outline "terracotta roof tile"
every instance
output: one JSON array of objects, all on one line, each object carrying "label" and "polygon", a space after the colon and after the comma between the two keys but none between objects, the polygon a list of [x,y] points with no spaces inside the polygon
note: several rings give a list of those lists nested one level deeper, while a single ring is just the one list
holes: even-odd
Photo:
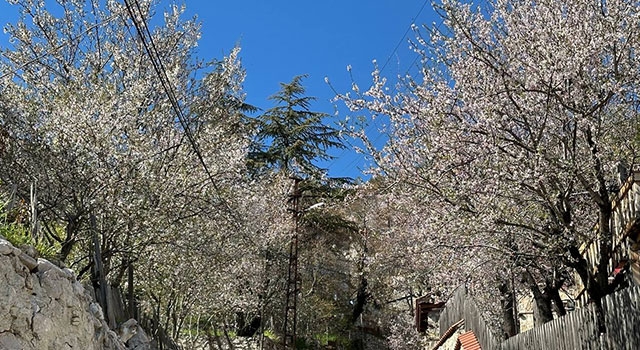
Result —
[{"label": "terracotta roof tile", "polygon": [[469,331],[461,335],[457,338],[461,346],[461,350],[481,350],[481,347],[473,331]]}]

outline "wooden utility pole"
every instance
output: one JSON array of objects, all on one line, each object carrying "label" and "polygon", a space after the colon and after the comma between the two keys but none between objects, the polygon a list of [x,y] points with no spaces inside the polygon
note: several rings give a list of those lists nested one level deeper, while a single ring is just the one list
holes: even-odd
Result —
[{"label": "wooden utility pole", "polygon": [[115,329],[116,325],[116,321],[110,311],[110,301],[108,297],[108,293],[107,288],[111,288],[107,284],[103,265],[102,252],[102,247],[99,238],[95,215],[91,214],[90,218],[90,222],[92,234],[92,241],[94,250],[93,255],[94,264],[92,268],[93,270],[92,282],[96,293],[96,298],[103,310],[104,316],[107,322],[112,329]]},{"label": "wooden utility pole", "polygon": [[290,210],[292,214],[294,225],[289,247],[289,259],[286,298],[285,313],[283,321],[283,349],[295,348],[297,321],[297,297],[300,290],[300,280],[298,272],[298,245],[299,217],[301,213],[300,206],[301,191],[298,184],[302,181],[300,178],[293,178],[294,182],[294,187],[293,192],[290,196],[289,201]]}]

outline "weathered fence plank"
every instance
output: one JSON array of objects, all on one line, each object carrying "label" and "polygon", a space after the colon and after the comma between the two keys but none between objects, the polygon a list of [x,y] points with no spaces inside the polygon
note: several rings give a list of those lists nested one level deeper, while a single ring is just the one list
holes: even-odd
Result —
[{"label": "weathered fence plank", "polygon": [[628,288],[620,292],[606,296],[603,300],[603,304],[605,316],[605,323],[607,327],[607,332],[603,337],[603,341],[608,349],[640,349],[640,288],[636,287],[634,288]]},{"label": "weathered fence plank", "polygon": [[464,287],[459,287],[452,295],[445,305],[445,307],[441,313],[439,320],[440,336],[442,336],[450,326],[463,319],[464,319],[464,303],[466,296],[466,291]]},{"label": "weathered fence plank", "polygon": [[587,349],[599,350],[640,349],[640,286],[633,286],[609,295],[602,299],[603,308],[607,332],[603,336],[599,334],[595,309],[593,305],[581,308],[541,326],[515,336],[509,339],[499,342],[485,322],[472,299],[464,293],[463,287],[456,291],[441,314],[440,321],[441,333],[445,331],[454,323],[465,318],[465,329],[474,331],[483,349],[492,350],[528,350],[539,349],[562,350]]}]

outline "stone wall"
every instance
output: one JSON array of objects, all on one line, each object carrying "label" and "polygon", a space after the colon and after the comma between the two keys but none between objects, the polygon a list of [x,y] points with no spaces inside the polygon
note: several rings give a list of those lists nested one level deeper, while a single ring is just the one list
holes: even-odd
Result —
[{"label": "stone wall", "polygon": [[[129,341],[134,334],[139,333],[136,339],[130,340],[138,344],[144,343],[146,337],[136,323],[128,322],[120,332],[124,339],[120,339],[117,333],[109,329],[105,320],[100,306],[93,301],[90,295],[77,280],[73,271],[60,268],[48,261],[28,254],[13,246],[0,236],[0,349],[22,349],[26,350],[47,349],[126,350],[126,345],[122,340]],[[148,342],[139,346],[129,347],[139,349],[148,349]]]}]

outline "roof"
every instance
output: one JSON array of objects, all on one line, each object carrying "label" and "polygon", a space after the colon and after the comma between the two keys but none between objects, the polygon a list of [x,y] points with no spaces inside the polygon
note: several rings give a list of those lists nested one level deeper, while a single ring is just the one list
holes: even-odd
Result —
[{"label": "roof", "polygon": [[457,349],[466,350],[481,350],[481,348],[480,344],[473,331],[469,331],[463,334],[461,334],[458,338],[458,344],[460,347],[456,346]]},{"label": "roof", "polygon": [[436,309],[440,309],[444,307],[446,303],[444,302],[438,302],[432,303],[434,302],[421,301],[417,301],[417,305],[423,309],[431,311],[432,310]]}]

